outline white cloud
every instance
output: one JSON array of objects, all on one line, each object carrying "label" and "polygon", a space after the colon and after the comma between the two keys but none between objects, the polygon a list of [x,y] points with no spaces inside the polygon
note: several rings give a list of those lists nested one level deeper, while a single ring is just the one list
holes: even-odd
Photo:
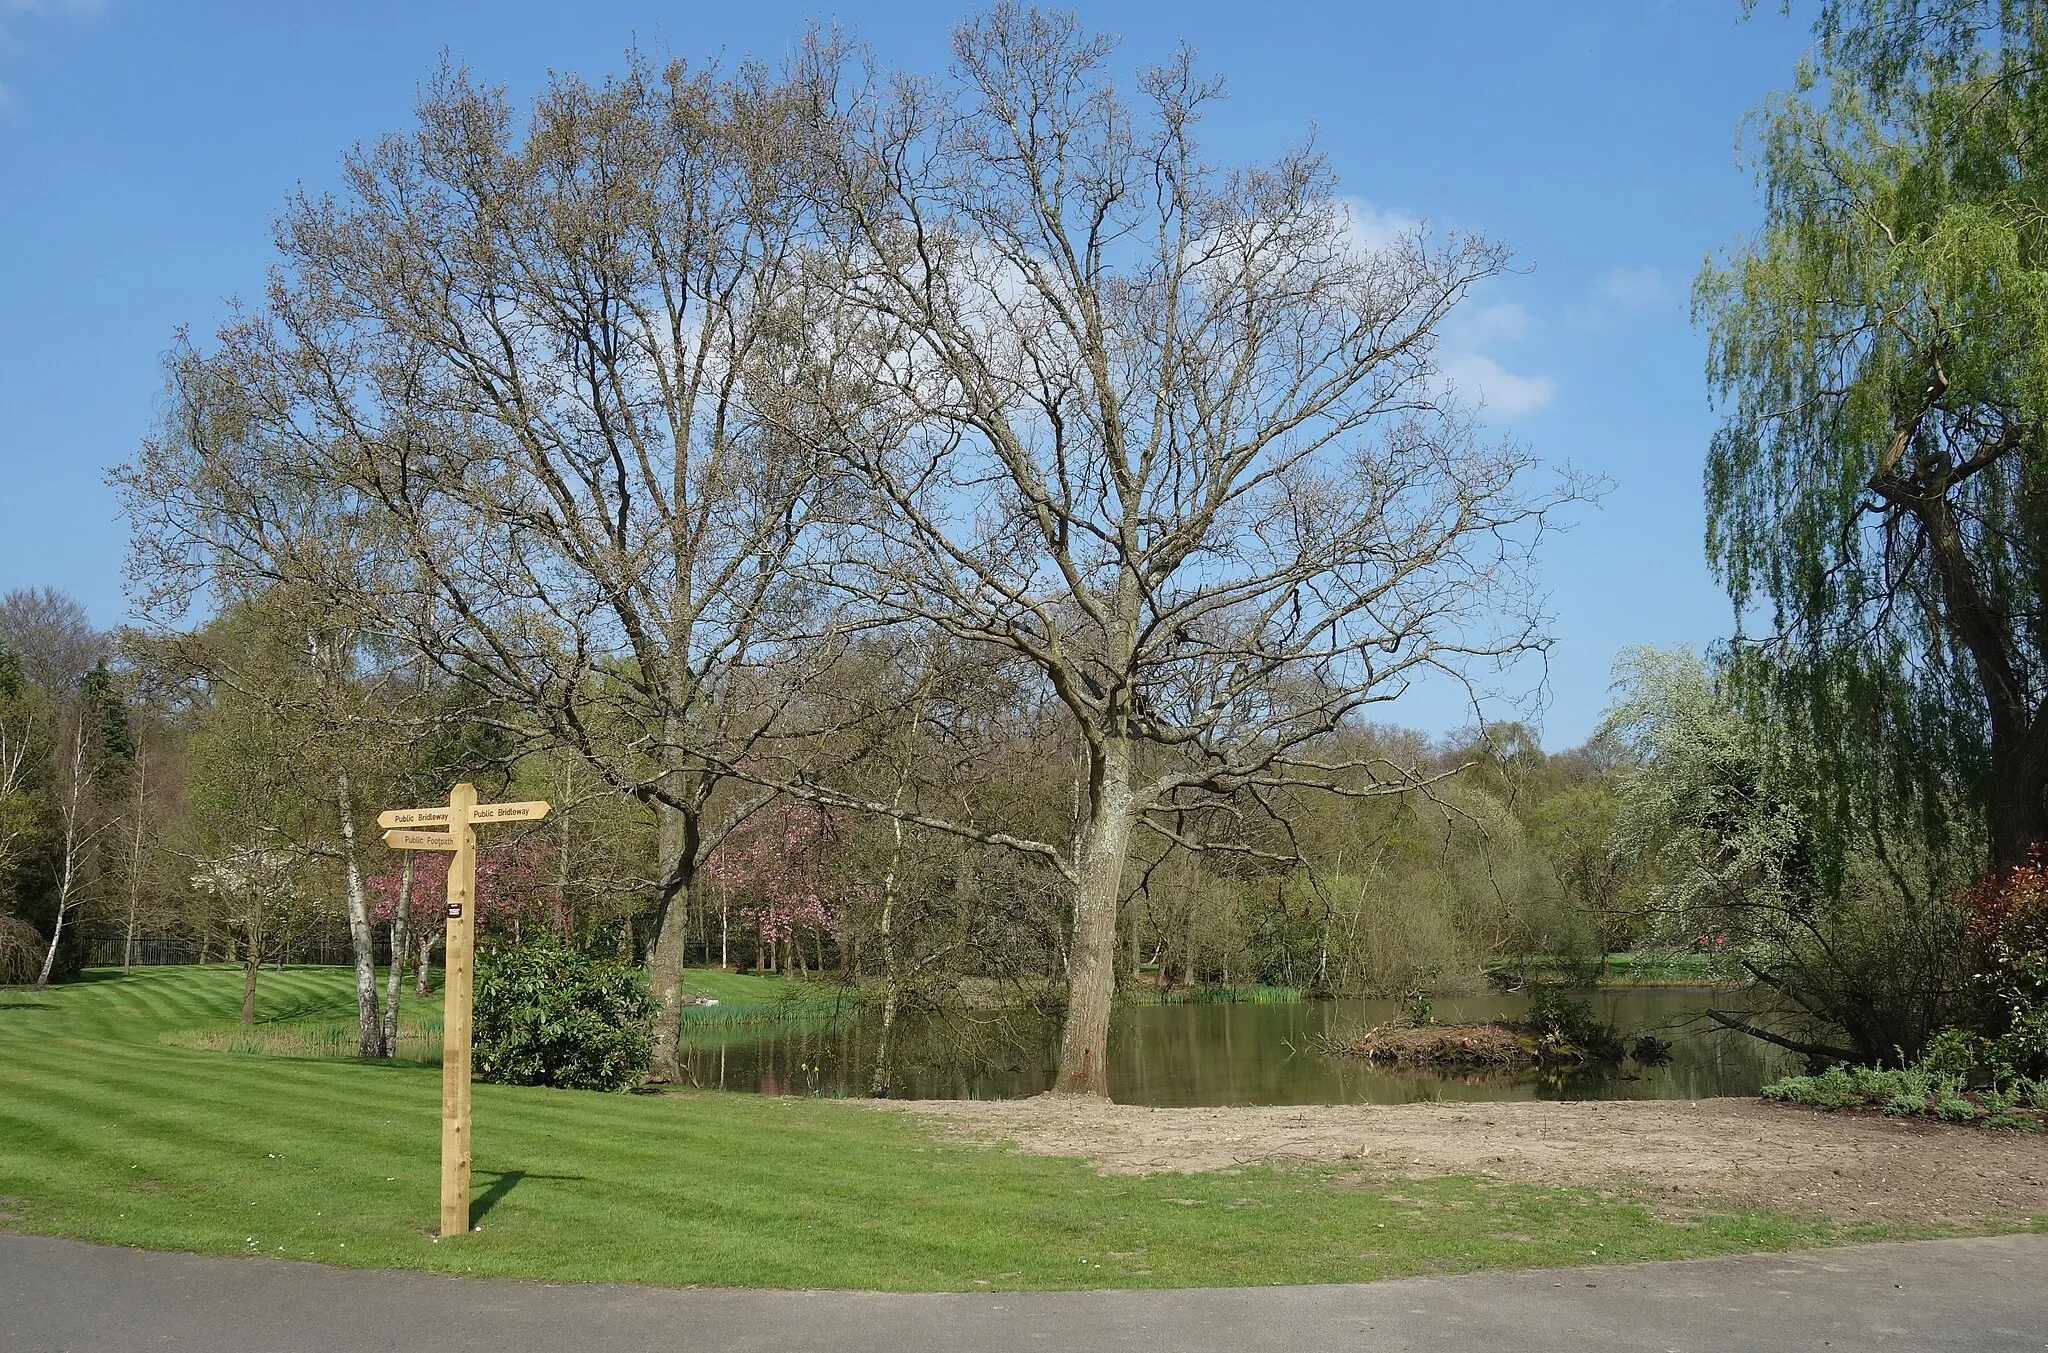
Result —
[{"label": "white cloud", "polygon": [[1446,354],[1442,361],[1442,372],[1451,388],[1466,399],[1484,406],[1486,412],[1503,417],[1513,417],[1540,411],[1554,401],[1557,383],[1547,375],[1520,375],[1507,370],[1491,357],[1477,352],[1465,351]]},{"label": "white cloud", "polygon": [[1612,268],[1596,282],[1596,292],[1601,300],[1621,309],[1632,310],[1648,307],[1662,300],[1666,293],[1666,283],[1660,269],[1651,265]]},{"label": "white cloud", "polygon": [[1382,208],[1362,198],[1346,195],[1338,200],[1345,219],[1345,229],[1355,242],[1367,250],[1379,250],[1422,230],[1425,224],[1422,218],[1397,208]]},{"label": "white cloud", "polygon": [[1459,346],[1480,347],[1495,343],[1513,343],[1527,336],[1533,325],[1532,317],[1522,305],[1511,301],[1477,306],[1467,305],[1452,313],[1448,327],[1450,335]]}]

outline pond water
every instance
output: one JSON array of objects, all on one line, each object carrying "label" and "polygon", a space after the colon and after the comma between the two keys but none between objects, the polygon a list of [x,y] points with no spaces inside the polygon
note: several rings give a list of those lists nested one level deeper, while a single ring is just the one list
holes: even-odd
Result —
[{"label": "pond water", "polygon": [[[1753,1003],[1748,992],[1694,988],[1636,988],[1591,992],[1586,998],[1629,1039],[1650,1032],[1674,1044],[1670,1062],[1653,1068],[1633,1063],[1559,1073],[1446,1072],[1385,1066],[1319,1052],[1320,1043],[1401,1017],[1403,1006],[1392,1000],[1335,1000],[1280,1004],[1200,1004],[1121,1007],[1113,1014],[1108,1088],[1117,1102],[1159,1106],[1201,1106],[1446,1100],[1694,1098],[1755,1095],[1769,1081],[1801,1070],[1796,1057],[1708,1022],[1705,1009],[1741,1010]],[[1035,1095],[1052,1087],[1058,1026],[1048,1020],[1013,1015],[900,1021],[895,1076],[896,1094],[924,1098],[996,1099]],[[854,1095],[865,1093],[873,1071],[878,1025],[868,1016],[824,1024],[737,1028],[693,1039],[685,1054],[688,1076],[697,1085],[777,1094]],[[1506,994],[1438,999],[1435,1016],[1443,1024],[1519,1016],[1527,1009],[1525,995]]]}]

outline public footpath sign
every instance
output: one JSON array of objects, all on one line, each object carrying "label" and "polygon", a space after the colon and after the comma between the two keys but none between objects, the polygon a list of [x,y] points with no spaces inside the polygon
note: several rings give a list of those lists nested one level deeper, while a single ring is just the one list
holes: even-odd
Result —
[{"label": "public footpath sign", "polygon": [[445,1237],[469,1231],[471,1164],[471,1078],[476,854],[476,824],[544,819],[551,805],[538,801],[479,805],[472,784],[454,785],[447,806],[388,810],[378,816],[390,849],[452,851],[446,890],[446,923],[440,1234]]}]

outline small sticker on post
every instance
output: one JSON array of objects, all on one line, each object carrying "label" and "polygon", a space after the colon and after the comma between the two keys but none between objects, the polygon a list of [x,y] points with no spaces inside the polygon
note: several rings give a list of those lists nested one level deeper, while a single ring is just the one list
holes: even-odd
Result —
[{"label": "small sticker on post", "polygon": [[452,919],[459,919],[462,915],[462,905],[458,903],[447,904],[446,913],[447,918]]}]

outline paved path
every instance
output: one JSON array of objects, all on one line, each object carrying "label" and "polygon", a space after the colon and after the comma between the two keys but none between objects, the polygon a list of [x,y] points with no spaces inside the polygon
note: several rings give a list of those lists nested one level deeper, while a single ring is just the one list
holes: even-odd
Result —
[{"label": "paved path", "polygon": [[2041,1350],[2048,1347],[2048,1234],[1898,1244],[1675,1263],[1405,1280],[1353,1286],[1018,1294],[893,1294],[687,1290],[475,1280],[263,1260],[143,1252],[0,1234],[0,1350],[11,1353],[205,1349],[208,1353],[363,1353],[370,1351],[611,1353],[615,1350],[715,1350],[719,1353],[801,1353],[808,1350],[1073,1350],[1171,1350],[1175,1353],[1456,1350],[1460,1353],[1637,1350],[1731,1353],[1741,1350],[1891,1349]]}]

